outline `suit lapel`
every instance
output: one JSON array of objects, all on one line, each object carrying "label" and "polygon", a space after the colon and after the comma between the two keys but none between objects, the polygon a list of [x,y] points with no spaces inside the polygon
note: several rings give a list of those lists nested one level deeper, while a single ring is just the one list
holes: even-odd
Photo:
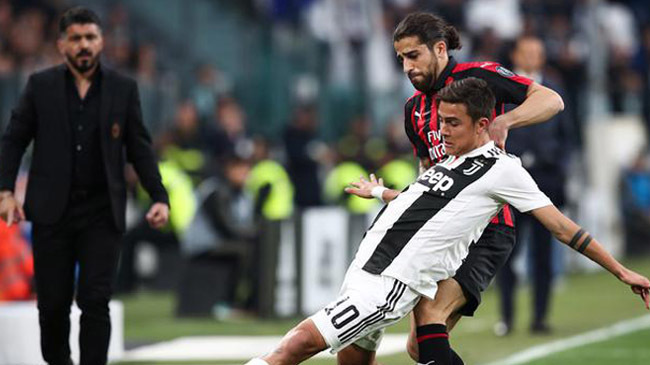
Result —
[{"label": "suit lapel", "polygon": [[102,150],[102,154],[105,162],[108,163],[110,137],[110,119],[109,121],[112,99],[110,89],[111,91],[111,85],[112,79],[110,71],[104,67],[102,71],[101,89],[100,110],[100,138]]},{"label": "suit lapel", "polygon": [[70,126],[68,118],[68,104],[67,95],[66,74],[67,66],[64,64],[58,67],[57,74],[54,80],[53,89],[59,91],[54,93],[56,107],[58,110],[59,122],[61,126],[60,130],[62,130],[64,135],[64,146],[71,146],[70,137],[71,132],[70,130]]}]

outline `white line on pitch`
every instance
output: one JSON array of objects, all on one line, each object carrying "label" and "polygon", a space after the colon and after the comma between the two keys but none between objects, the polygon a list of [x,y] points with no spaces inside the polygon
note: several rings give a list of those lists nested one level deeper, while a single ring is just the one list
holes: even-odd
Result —
[{"label": "white line on pitch", "polygon": [[525,364],[531,361],[545,357],[551,354],[582,346],[588,344],[606,340],[650,327],[650,315],[640,317],[623,321],[610,326],[595,330],[571,337],[536,346],[530,348],[500,360],[487,364],[488,365],[510,365]]}]

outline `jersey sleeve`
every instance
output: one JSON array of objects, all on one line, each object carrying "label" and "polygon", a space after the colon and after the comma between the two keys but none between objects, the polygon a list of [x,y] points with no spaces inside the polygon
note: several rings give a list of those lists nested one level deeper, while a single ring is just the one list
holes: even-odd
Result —
[{"label": "jersey sleeve", "polygon": [[529,85],[534,82],[530,79],[518,75],[497,63],[486,63],[480,67],[476,67],[471,69],[470,75],[487,81],[495,96],[498,103],[508,104],[521,104],[526,98]]},{"label": "jersey sleeve", "polygon": [[404,117],[404,125],[406,133],[413,148],[414,154],[417,158],[428,158],[429,155],[427,146],[417,133],[414,114],[416,106],[416,102],[417,98],[414,96],[409,99],[405,104]]},{"label": "jersey sleeve", "polygon": [[547,206],[552,205],[551,201],[538,187],[536,183],[527,171],[521,165],[517,158],[517,161],[513,161],[507,165],[503,174],[495,185],[492,191],[496,198],[513,206],[522,213]]}]

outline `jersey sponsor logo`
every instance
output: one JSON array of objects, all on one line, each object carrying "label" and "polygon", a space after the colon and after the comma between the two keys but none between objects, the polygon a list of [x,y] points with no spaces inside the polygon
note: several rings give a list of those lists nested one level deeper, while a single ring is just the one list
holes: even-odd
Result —
[{"label": "jersey sponsor logo", "polygon": [[[457,167],[450,169],[439,164],[429,169],[418,178],[417,183],[430,188],[430,190],[425,190],[399,217],[395,217],[390,229],[388,229],[363,267],[364,270],[370,273],[379,275],[389,266],[402,250],[425,224],[436,216],[448,203],[456,198],[463,190],[483,177],[488,170],[496,163],[497,159],[479,156],[465,159]],[[471,175],[465,175],[462,171],[476,169]],[[474,161],[480,161],[482,165],[474,165]]]},{"label": "jersey sponsor logo", "polygon": [[433,161],[438,161],[445,156],[446,152],[444,145],[441,138],[440,131],[429,131],[427,134],[427,139],[431,147],[428,150],[429,154],[429,158]]},{"label": "jersey sponsor logo", "polygon": [[496,69],[497,73],[498,73],[503,76],[509,78],[514,77],[515,75],[513,72],[502,66],[497,66]]},{"label": "jersey sponsor logo", "polygon": [[436,169],[428,169],[419,179],[419,181],[424,184],[431,187],[431,190],[438,192],[438,191],[443,192],[448,191],[454,184],[454,179],[444,174],[443,171],[436,171]]}]

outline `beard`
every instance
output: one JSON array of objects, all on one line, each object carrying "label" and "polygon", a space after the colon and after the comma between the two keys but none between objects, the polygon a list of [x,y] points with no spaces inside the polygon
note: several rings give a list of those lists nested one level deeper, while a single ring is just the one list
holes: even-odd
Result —
[{"label": "beard", "polygon": [[[82,51],[78,55],[74,57],[69,54],[65,54],[69,64],[77,71],[82,74],[92,69],[97,64],[98,60],[98,56],[93,57],[91,53]],[[81,56],[90,56],[89,59],[80,60]]]},{"label": "beard", "polygon": [[434,81],[433,79],[433,75],[431,74],[422,74],[417,76],[421,77],[418,79],[420,80],[415,80],[409,77],[409,79],[416,90],[427,93],[432,87]]},{"label": "beard", "polygon": [[433,87],[436,80],[435,75],[437,75],[438,65],[435,61],[429,68],[428,73],[421,73],[415,77],[421,78],[418,80],[414,80],[409,75],[409,79],[415,89],[421,92],[427,93],[431,91]]}]

